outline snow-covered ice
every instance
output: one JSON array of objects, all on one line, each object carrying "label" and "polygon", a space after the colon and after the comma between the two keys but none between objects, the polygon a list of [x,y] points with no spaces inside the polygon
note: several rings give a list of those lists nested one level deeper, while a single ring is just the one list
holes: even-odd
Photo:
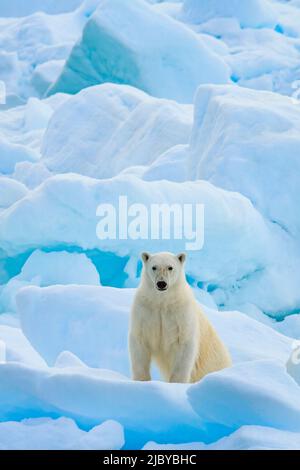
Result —
[{"label": "snow-covered ice", "polygon": [[259,426],[248,426],[246,425],[241,427],[230,435],[220,439],[214,443],[210,444],[205,444],[201,442],[197,442],[185,444],[158,444],[154,442],[149,442],[142,448],[145,450],[227,450],[293,450],[299,449],[300,443],[300,433],[296,433],[287,431],[282,431],[274,428]]},{"label": "snow-covered ice", "polygon": [[[134,293],[134,289],[120,289],[102,286],[97,287],[89,286],[67,285],[69,286],[50,286],[46,288],[31,286],[22,289],[17,295],[17,305],[23,332],[37,351],[46,359],[49,364],[54,364],[58,355],[65,350],[71,351],[85,363],[90,366],[116,370],[124,374],[129,375],[129,367],[127,349],[128,316]],[[269,359],[273,358],[285,364],[289,357],[293,340],[277,332],[268,325],[263,325],[259,322],[240,312],[226,312],[226,315],[211,308],[205,307],[206,313],[230,349],[234,361],[239,362],[265,358]],[[239,339],[245,330],[244,339],[242,346]],[[113,329],[118,323],[118,330]],[[89,337],[89,343],[84,339]],[[264,344],[263,351],[260,344]]]},{"label": "snow-covered ice", "polygon": [[21,199],[27,194],[28,190],[25,185],[13,179],[4,176],[0,176],[0,210],[10,207],[12,204]]},{"label": "snow-covered ice", "polygon": [[[299,184],[298,153],[300,146],[300,107],[292,99],[268,92],[254,91],[236,87],[207,87],[199,88],[195,103],[195,120],[190,149],[190,178],[202,178],[228,190],[237,191],[248,197],[268,219],[279,225],[292,234],[297,235],[299,219],[296,211],[292,210],[292,205],[298,206],[300,202],[298,190]],[[289,191],[285,191],[288,185]],[[294,168],[293,172],[288,170]]]},{"label": "snow-covered ice", "polygon": [[142,0],[101,0],[98,7],[84,28],[81,39],[75,45],[58,80],[50,89],[50,93],[59,92],[74,93],[85,87],[105,82],[124,83],[142,89],[155,96],[173,99],[185,103],[191,103],[197,86],[202,83],[225,83],[229,81],[229,69],[225,62],[206,46],[195,34],[173,19],[159,12]]},{"label": "snow-covered ice", "polygon": [[[300,1],[258,0],[176,0],[170,1],[148,0],[11,0],[0,4],[0,78],[7,90],[0,103],[0,449],[300,449],[300,225],[299,221],[300,191]],[[175,252],[186,250],[185,239],[98,239],[99,204],[113,204],[117,209],[120,196],[127,196],[128,206],[136,202],[149,209],[152,204],[204,204],[204,246],[187,253],[186,273],[196,298],[232,354],[233,367],[209,375],[196,384],[163,383],[155,367],[149,383],[131,381],[127,341],[130,308],[141,271],[140,252],[169,250]],[[116,234],[125,221],[116,219]]]},{"label": "snow-covered ice", "polygon": [[16,312],[16,296],[20,289],[26,286],[34,285],[41,286],[47,286],[55,284],[66,285],[64,284],[91,285],[99,285],[100,281],[100,277],[98,272],[91,260],[86,257],[84,253],[70,253],[62,251],[46,253],[36,249],[28,258],[22,268],[20,273],[10,279],[0,290],[0,312]]},{"label": "snow-covered ice", "polygon": [[203,0],[200,2],[197,0],[184,0],[183,10],[184,14],[189,21],[197,23],[204,23],[211,19],[232,17],[237,18],[242,27],[273,27],[277,24],[277,19],[276,11],[269,0],[245,0],[241,2],[238,0],[226,0],[222,1],[216,0]]},{"label": "snow-covered ice", "polygon": [[58,173],[73,172],[102,178],[116,175],[125,168],[136,165],[149,165],[164,152],[179,144],[187,144],[190,138],[193,112],[192,107],[187,105],[180,105],[173,101],[152,98],[139,90],[126,85],[103,84],[85,89],[62,104],[53,114],[43,140],[42,151],[42,161],[50,171]]},{"label": "snow-covered ice", "polygon": [[124,443],[124,438],[122,426],[118,423],[113,421],[107,421],[100,425],[93,428],[87,432],[79,429],[75,422],[68,418],[61,417],[57,419],[44,418],[26,419],[19,422],[9,421],[4,423],[0,423],[0,450],[85,450],[89,449],[98,450],[116,450],[121,448]]},{"label": "snow-covered ice", "polygon": [[[49,364],[54,364],[59,354],[66,350],[73,353],[89,366],[115,370],[121,373],[129,374],[129,369],[127,349],[128,314],[132,300],[133,294],[132,289],[119,289],[107,287],[97,288],[90,286],[77,285],[61,286],[42,288],[32,286],[23,289],[19,293],[17,299],[18,310],[23,331],[38,352],[46,359]],[[114,329],[117,323],[118,329]],[[89,338],[88,343],[85,338]]]},{"label": "snow-covered ice", "polygon": [[[127,195],[129,204],[136,202],[142,203],[148,208],[151,204],[154,193],[156,203],[198,202],[205,205],[205,241],[203,249],[194,252],[188,257],[187,272],[195,281],[200,280],[203,287],[217,296],[218,303],[231,302],[231,306],[235,306],[234,302],[244,303],[250,301],[254,290],[265,284],[265,293],[261,292],[258,306],[262,305],[270,312],[274,312],[274,301],[271,290],[274,284],[280,289],[279,279],[269,277],[266,268],[272,268],[274,262],[273,255],[283,243],[281,237],[244,196],[218,188],[204,181],[178,183],[165,181],[144,182],[135,176],[123,175],[111,179],[99,180],[78,175],[67,174],[48,178],[45,182],[8,210],[0,214],[0,221],[2,228],[0,235],[0,248],[12,257],[17,257],[33,249],[59,250],[63,246],[68,246],[75,250],[85,251],[99,267],[100,276],[106,276],[105,283],[111,284],[111,278],[101,262],[101,257],[106,253],[114,253],[113,262],[117,263],[117,258],[132,257],[132,263],[137,263],[139,253],[146,248],[150,251],[158,251],[162,248],[171,251],[179,251],[185,249],[185,240],[134,240],[130,239],[120,240],[111,239],[101,240],[97,237],[96,230],[98,220],[96,211],[99,204],[111,202],[118,205],[120,195]],[[118,287],[122,287],[129,275],[129,281],[134,282],[137,272],[137,266],[128,274],[124,265],[123,272],[112,272]],[[20,228],[26,225],[26,233]],[[232,284],[240,287],[232,290]],[[292,293],[296,296],[298,291]]]}]

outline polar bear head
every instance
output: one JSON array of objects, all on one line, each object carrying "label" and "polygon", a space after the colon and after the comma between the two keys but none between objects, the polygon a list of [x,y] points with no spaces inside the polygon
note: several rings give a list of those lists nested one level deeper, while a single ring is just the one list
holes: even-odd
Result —
[{"label": "polar bear head", "polygon": [[141,256],[143,261],[143,276],[147,278],[148,284],[160,292],[164,292],[181,280],[185,279],[183,266],[186,258],[186,254],[182,253],[177,255],[167,252],[152,254],[144,252]]}]

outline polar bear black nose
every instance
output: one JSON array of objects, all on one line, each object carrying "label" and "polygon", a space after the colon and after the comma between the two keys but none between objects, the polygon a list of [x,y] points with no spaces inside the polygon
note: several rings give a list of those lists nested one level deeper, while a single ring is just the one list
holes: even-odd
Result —
[{"label": "polar bear black nose", "polygon": [[160,290],[166,290],[167,286],[167,283],[164,281],[158,281],[157,284],[157,288]]}]

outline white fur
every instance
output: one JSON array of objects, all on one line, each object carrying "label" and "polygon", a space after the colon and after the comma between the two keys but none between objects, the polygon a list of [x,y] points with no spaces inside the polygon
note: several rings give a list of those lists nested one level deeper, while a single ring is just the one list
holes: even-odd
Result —
[{"label": "white fur", "polygon": [[[198,380],[208,373],[230,366],[231,362],[229,354],[216,332],[202,311],[186,281],[184,269],[185,254],[176,256],[170,253],[160,253],[153,255],[145,253],[142,256],[144,262],[141,283],[137,291],[132,308],[129,338],[129,345],[133,379],[144,381],[151,380],[150,371],[151,359],[156,362],[166,380],[170,382],[193,382]],[[166,290],[160,291],[157,287],[157,282],[164,282],[167,286]]]}]

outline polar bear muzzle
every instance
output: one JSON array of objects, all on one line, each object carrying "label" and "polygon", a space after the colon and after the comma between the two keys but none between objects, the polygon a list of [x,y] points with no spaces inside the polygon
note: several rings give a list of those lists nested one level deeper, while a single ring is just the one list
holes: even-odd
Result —
[{"label": "polar bear muzzle", "polygon": [[168,286],[166,282],[164,281],[158,281],[156,284],[157,288],[159,291],[163,291],[167,290]]}]

